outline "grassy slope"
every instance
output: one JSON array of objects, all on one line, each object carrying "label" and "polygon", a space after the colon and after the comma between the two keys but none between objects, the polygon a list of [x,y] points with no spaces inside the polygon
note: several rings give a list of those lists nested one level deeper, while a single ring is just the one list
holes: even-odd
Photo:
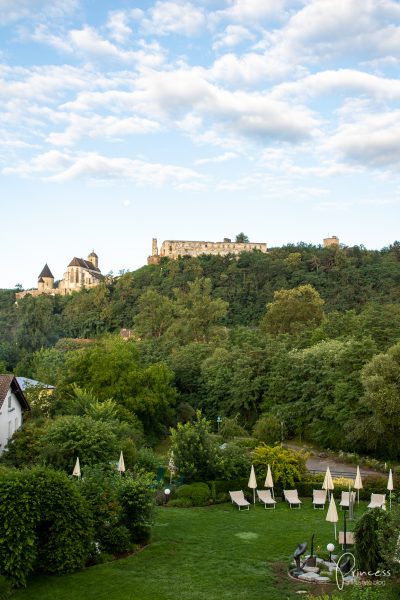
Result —
[{"label": "grassy slope", "polygon": [[[134,556],[103,565],[99,565],[68,576],[35,578],[30,581],[28,589],[18,591],[12,600],[116,600],[235,600],[247,598],[275,600],[299,598],[295,593],[297,589],[309,589],[316,592],[315,586],[305,586],[289,580],[286,575],[287,565],[294,550],[299,542],[306,541],[310,544],[311,534],[315,533],[315,545],[325,549],[327,543],[333,541],[333,525],[325,521],[326,511],[313,510],[310,500],[305,500],[300,511],[279,503],[275,510],[265,510],[260,504],[248,511],[239,511],[231,505],[221,505],[204,508],[183,509],[163,508],[159,510],[152,543],[146,548]],[[362,513],[361,504],[357,514]]]}]

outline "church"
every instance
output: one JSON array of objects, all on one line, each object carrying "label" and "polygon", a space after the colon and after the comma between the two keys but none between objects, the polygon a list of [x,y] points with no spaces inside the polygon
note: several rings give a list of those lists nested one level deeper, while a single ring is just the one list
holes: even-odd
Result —
[{"label": "church", "polygon": [[78,291],[84,288],[91,288],[97,286],[104,278],[98,266],[98,257],[93,250],[86,259],[74,257],[68,265],[67,270],[60,281],[56,282],[47,262],[38,277],[38,285],[37,289],[20,292],[15,295],[17,299],[21,298],[28,294],[35,296],[43,294],[58,295],[68,295],[74,291]]}]

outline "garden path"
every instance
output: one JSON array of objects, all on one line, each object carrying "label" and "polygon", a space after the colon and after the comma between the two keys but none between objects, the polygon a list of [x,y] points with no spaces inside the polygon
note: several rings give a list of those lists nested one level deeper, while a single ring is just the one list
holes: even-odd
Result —
[{"label": "garden path", "polygon": [[[288,441],[283,443],[284,446],[293,450],[299,451],[304,450],[310,453],[310,455],[306,462],[306,466],[309,471],[319,471],[324,472],[329,465],[331,472],[341,474],[344,476],[348,475],[354,478],[356,474],[356,465],[351,464],[340,461],[340,459],[326,455],[323,451],[319,452],[318,450],[309,447],[305,447],[290,441]],[[364,467],[360,467],[361,476],[374,475],[382,475],[382,473],[372,469]]]}]

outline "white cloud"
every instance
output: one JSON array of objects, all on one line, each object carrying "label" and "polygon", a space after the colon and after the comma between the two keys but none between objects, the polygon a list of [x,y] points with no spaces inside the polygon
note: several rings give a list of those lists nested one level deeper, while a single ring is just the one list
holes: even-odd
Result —
[{"label": "white cloud", "polygon": [[310,136],[318,124],[308,109],[272,99],[267,94],[236,91],[232,92],[217,87],[206,80],[200,69],[182,69],[171,72],[149,72],[138,78],[136,82],[137,90],[134,94],[136,111],[172,118],[182,118],[188,113],[199,115],[218,131],[268,142],[274,139],[286,140],[295,142],[302,138]]},{"label": "white cloud", "polygon": [[221,163],[229,161],[233,159],[239,158],[239,154],[232,152],[226,152],[226,153],[216,156],[208,158],[200,159],[196,160],[195,163],[197,165],[201,165],[213,163]]},{"label": "white cloud", "polygon": [[222,20],[220,19],[237,21],[241,23],[246,22],[254,23],[258,24],[262,20],[272,17],[276,17],[282,15],[284,8],[287,3],[286,0],[229,0],[230,7],[217,11],[212,16],[213,20]]},{"label": "white cloud", "polygon": [[143,28],[154,34],[160,35],[179,34],[190,36],[196,35],[204,28],[206,21],[204,13],[202,10],[189,2],[157,1],[153,7],[148,11],[147,16],[142,22]]},{"label": "white cloud", "polygon": [[118,180],[131,181],[140,186],[148,185],[156,188],[164,186],[169,186],[179,189],[199,189],[205,182],[204,176],[191,169],[169,164],[155,163],[146,162],[142,160],[115,157],[111,158],[95,153],[90,153],[79,155],[69,155],[56,151],[51,151],[33,158],[30,162],[22,162],[18,166],[4,168],[2,172],[6,175],[17,174],[24,177],[31,176],[40,176],[43,180],[59,182],[65,182],[77,179],[103,181]]},{"label": "white cloud", "polygon": [[112,11],[109,15],[107,26],[110,32],[110,36],[118,43],[123,44],[128,41],[132,34],[132,30],[128,25],[128,20],[126,12],[122,11]]},{"label": "white cloud", "polygon": [[379,100],[391,101],[400,99],[400,81],[397,79],[391,79],[377,76],[364,72],[352,69],[339,69],[335,70],[322,71],[302,78],[296,81],[286,82],[275,87],[272,93],[273,97],[278,98],[286,98],[290,96],[294,96],[303,98],[307,97],[312,97],[323,94],[330,94],[337,91],[345,91],[346,93],[355,92],[373,97]]},{"label": "white cloud", "polygon": [[384,114],[361,114],[352,122],[348,122],[341,125],[338,130],[328,143],[328,147],[337,152],[347,160],[364,165],[371,168],[392,167],[399,169],[400,165],[400,109]]},{"label": "white cloud", "polygon": [[0,25],[3,25],[24,19],[35,20],[39,20],[51,18],[62,18],[73,13],[79,7],[79,0],[0,0]]},{"label": "white cloud", "polygon": [[228,53],[217,59],[209,69],[209,74],[212,79],[227,82],[234,85],[253,85],[258,84],[263,81],[269,81],[283,78],[293,68],[286,63],[271,59],[267,54],[260,54],[255,52],[251,52],[238,56],[232,53]]},{"label": "white cloud", "polygon": [[[51,33],[46,25],[39,25],[35,30],[32,36],[32,40],[47,44],[64,53],[74,55],[81,58],[102,61],[120,62],[126,64],[136,64],[137,68],[148,67],[155,67],[159,66],[164,62],[165,58],[164,52],[157,43],[146,44],[143,40],[138,40],[139,50],[132,50],[122,49],[117,45],[104,38],[93,28],[87,25],[80,29],[72,29],[66,35],[62,35]],[[114,29],[111,35],[123,36],[120,28],[119,33]]]},{"label": "white cloud", "polygon": [[213,49],[215,50],[220,48],[237,46],[247,40],[254,40],[255,36],[246,28],[240,25],[228,25],[224,31],[216,35],[216,40],[213,44]]},{"label": "white cloud", "polygon": [[59,146],[71,146],[75,144],[83,137],[93,139],[114,140],[124,138],[128,136],[136,134],[153,133],[159,130],[160,126],[157,122],[135,116],[129,117],[122,117],[95,115],[89,117],[72,114],[61,113],[54,116],[55,121],[66,121],[70,123],[65,132],[51,132],[46,140],[50,143]]}]

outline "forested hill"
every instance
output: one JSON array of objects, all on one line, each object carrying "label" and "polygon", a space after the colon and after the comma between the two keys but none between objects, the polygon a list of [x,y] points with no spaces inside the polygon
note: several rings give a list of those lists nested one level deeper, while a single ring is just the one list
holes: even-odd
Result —
[{"label": "forested hill", "polygon": [[[150,265],[114,278],[110,277],[96,288],[66,296],[27,296],[16,304],[13,290],[0,291],[0,373],[6,370],[56,385],[65,411],[74,385],[90,390],[100,401],[112,397],[142,421],[146,434],[156,436],[198,407],[209,417],[237,418],[248,431],[259,421],[266,423],[264,431],[279,438],[282,422],[287,436],[296,435],[330,447],[353,449],[400,458],[400,300],[400,243],[377,252],[361,248],[317,247],[303,244],[272,249],[266,254],[256,251],[235,257],[204,256],[173,261],[162,259],[159,265]],[[133,335],[128,343],[120,341],[120,328],[129,328]]]},{"label": "forested hill", "polygon": [[400,296],[400,243],[396,243],[380,251],[372,251],[361,247],[343,248],[332,247],[324,248],[301,244],[272,249],[266,254],[259,252],[243,253],[239,258],[204,255],[198,258],[184,257],[177,261],[162,259],[160,265],[146,266],[113,279],[95,289],[64,298],[54,297],[27,298],[14,308],[15,295],[9,290],[0,292],[0,335],[2,341],[15,339],[27,349],[35,349],[43,345],[51,345],[58,337],[91,337],[106,332],[116,331],[123,327],[132,327],[140,296],[150,288],[162,295],[173,299],[175,289],[186,290],[188,282],[205,277],[211,280],[213,297],[228,301],[228,309],[223,321],[227,326],[244,325],[257,325],[264,314],[266,304],[272,301],[274,292],[283,289],[291,289],[303,284],[311,284],[323,298],[326,312],[354,310],[359,313],[368,303],[398,303]]}]

